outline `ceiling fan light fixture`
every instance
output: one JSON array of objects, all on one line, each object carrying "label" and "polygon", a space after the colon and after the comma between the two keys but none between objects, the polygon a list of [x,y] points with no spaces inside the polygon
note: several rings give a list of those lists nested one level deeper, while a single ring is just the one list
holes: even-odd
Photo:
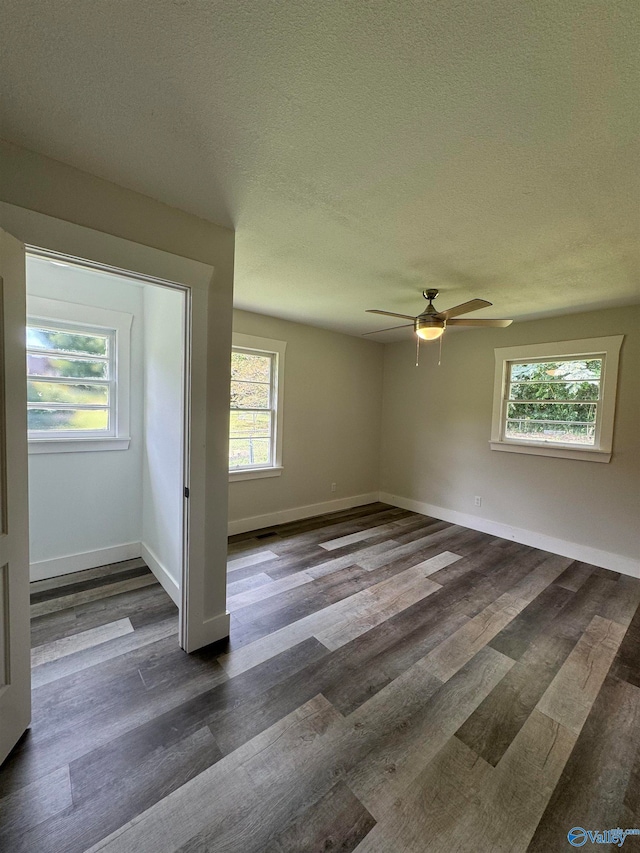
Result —
[{"label": "ceiling fan light fixture", "polygon": [[433,317],[421,317],[416,318],[414,327],[416,335],[423,340],[435,340],[441,337],[445,329],[446,324],[444,320]]},{"label": "ceiling fan light fixture", "polygon": [[378,309],[367,309],[368,313],[379,314],[413,321],[409,324],[363,333],[366,335],[406,328],[413,326],[419,344],[420,340],[431,341],[440,339],[448,325],[457,326],[471,326],[503,328],[510,325],[513,321],[509,319],[460,319],[459,315],[464,315],[483,308],[490,307],[492,303],[483,299],[473,299],[455,306],[439,313],[433,306],[433,300],[438,296],[438,290],[432,289],[423,291],[424,298],[428,300],[429,304],[423,312],[416,317]]}]

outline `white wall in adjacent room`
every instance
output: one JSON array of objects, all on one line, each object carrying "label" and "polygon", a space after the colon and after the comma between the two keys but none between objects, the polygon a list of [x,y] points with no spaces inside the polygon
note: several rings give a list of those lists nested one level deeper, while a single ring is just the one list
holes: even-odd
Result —
[{"label": "white wall in adjacent room", "polygon": [[142,531],[143,557],[175,600],[180,584],[182,557],[183,462],[182,451],[183,429],[183,353],[184,297],[183,292],[146,284],[144,291],[145,334],[144,339],[144,445],[142,465]]},{"label": "white wall in adjacent room", "polygon": [[[126,279],[74,266],[63,266],[31,257],[27,264],[27,287],[28,295],[120,311],[134,315],[131,328],[130,427],[131,441],[128,450],[47,454],[29,455],[30,556],[33,571],[38,577],[47,576],[46,562],[58,558],[139,542],[142,513],[142,492],[141,481],[143,438],[143,298],[141,286]],[[60,573],[54,563],[53,574]]]}]

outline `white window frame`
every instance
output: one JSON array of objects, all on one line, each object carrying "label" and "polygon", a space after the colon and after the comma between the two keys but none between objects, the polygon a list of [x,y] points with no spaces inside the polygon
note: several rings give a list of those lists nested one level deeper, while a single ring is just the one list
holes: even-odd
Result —
[{"label": "white window frame", "polygon": [[130,444],[130,347],[132,314],[75,303],[28,295],[27,300],[28,325],[54,325],[61,328],[65,327],[110,335],[114,344],[114,359],[115,375],[112,380],[113,404],[112,426],[108,434],[102,431],[77,435],[59,431],[48,434],[44,432],[28,434],[29,454],[116,450],[127,450]]},{"label": "white window frame", "polygon": [[232,350],[268,355],[274,359],[272,403],[272,464],[267,466],[257,466],[250,468],[229,469],[229,482],[280,476],[283,470],[282,459],[283,435],[284,377],[284,370],[286,342],[244,334],[234,332],[232,338]]},{"label": "white window frame", "polygon": [[[624,335],[520,346],[495,349],[495,368],[492,425],[490,444],[492,450],[566,458],[607,463],[611,460],[612,450],[619,356]],[[598,404],[594,447],[556,442],[540,442],[519,440],[505,437],[509,368],[511,362],[552,361],[573,358],[597,358],[603,358],[601,381],[601,399]]]}]

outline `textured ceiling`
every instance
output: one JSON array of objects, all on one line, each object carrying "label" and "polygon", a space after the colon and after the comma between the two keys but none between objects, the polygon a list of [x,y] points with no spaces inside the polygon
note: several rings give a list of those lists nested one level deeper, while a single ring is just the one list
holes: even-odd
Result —
[{"label": "textured ceiling", "polygon": [[438,286],[440,309],[477,296],[495,304],[473,316],[532,317],[640,301],[638,123],[640,4],[635,0],[370,0],[233,0],[224,3],[201,0],[3,0],[0,81],[2,89],[1,135],[17,143],[236,230],[236,306],[357,334],[389,324],[363,312],[368,307],[413,314],[423,309],[422,288]]}]

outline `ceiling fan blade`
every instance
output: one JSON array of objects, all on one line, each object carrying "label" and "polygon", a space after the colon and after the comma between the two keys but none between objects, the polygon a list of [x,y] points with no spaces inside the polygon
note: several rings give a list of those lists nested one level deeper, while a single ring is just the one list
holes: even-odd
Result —
[{"label": "ceiling fan blade", "polygon": [[411,315],[407,315],[380,310],[374,309],[367,309],[365,313],[371,313],[400,318],[405,319],[413,320],[416,318]]},{"label": "ceiling fan blade", "polygon": [[467,302],[460,304],[440,313],[439,311],[439,316],[447,320],[450,318],[457,317],[458,315],[467,313],[493,305],[491,302],[481,299],[474,299]]},{"label": "ceiling fan blade", "polygon": [[397,329],[413,327],[413,323],[407,324],[373,331],[365,333],[364,332],[362,336],[370,335],[393,330]]},{"label": "ceiling fan blade", "polygon": [[457,325],[462,326],[478,326],[501,327],[507,327],[514,321],[511,319],[452,319],[447,321],[447,326],[453,326]]}]

